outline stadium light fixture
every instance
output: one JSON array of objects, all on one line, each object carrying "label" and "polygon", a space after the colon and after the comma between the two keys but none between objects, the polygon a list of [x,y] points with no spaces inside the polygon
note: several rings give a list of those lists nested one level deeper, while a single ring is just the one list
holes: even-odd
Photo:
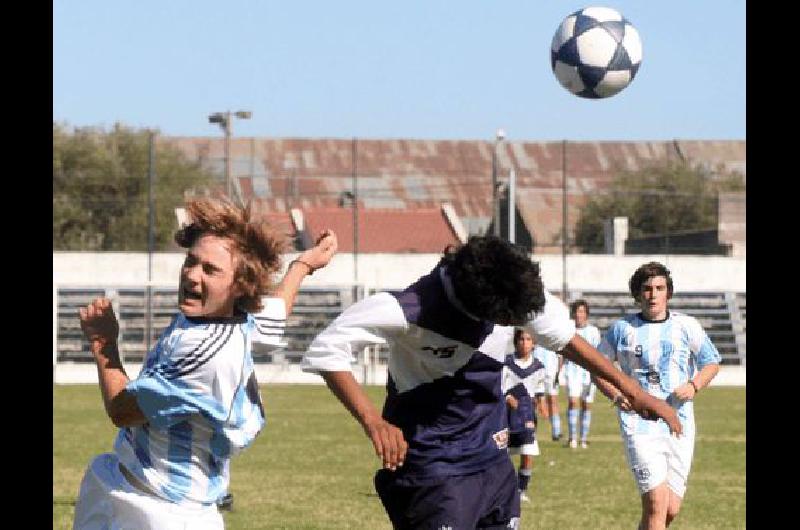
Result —
[{"label": "stadium light fixture", "polygon": [[249,119],[253,116],[251,111],[240,110],[232,113],[231,111],[213,113],[208,117],[209,123],[215,124],[219,124],[225,135],[225,154],[224,158],[225,164],[225,176],[226,180],[228,197],[233,201],[233,188],[231,174],[230,149],[230,144],[232,133],[232,116],[241,119]]}]

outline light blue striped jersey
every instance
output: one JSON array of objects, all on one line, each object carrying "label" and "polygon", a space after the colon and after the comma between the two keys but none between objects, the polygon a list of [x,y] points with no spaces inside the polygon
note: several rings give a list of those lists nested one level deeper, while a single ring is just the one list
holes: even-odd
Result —
[{"label": "light blue striped jersey", "polygon": [[551,350],[545,348],[537,344],[531,354],[544,365],[547,374],[555,374],[558,369],[559,361],[559,357],[557,353]]},{"label": "light blue striped jersey", "polygon": [[[582,381],[584,385],[591,383],[591,375],[589,371],[572,361],[565,358],[563,370],[564,375],[567,381]],[[598,348],[601,342],[601,334],[597,327],[588,324],[581,328],[576,328],[576,333],[594,347]]]},{"label": "light blue striped jersey", "polygon": [[[667,400],[677,411],[685,433],[692,435],[695,431],[693,401],[681,402],[672,394],[677,387],[689,381],[696,371],[707,365],[720,363],[721,356],[697,320],[686,314],[670,311],[664,321],[649,321],[644,319],[640,313],[627,316],[615,322],[608,330],[599,350],[611,360],[619,362],[621,370],[638,381],[642,388],[656,397]],[[663,420],[652,421],[644,420],[635,413],[619,411],[620,424],[623,434],[669,434],[669,428]]]},{"label": "light blue striped jersey", "polygon": [[113,447],[122,465],[160,497],[176,503],[213,503],[227,490],[229,479],[229,459],[252,442],[266,422],[255,376],[251,348],[253,341],[280,347],[286,320],[285,304],[282,298],[264,298],[264,310],[256,314],[240,314],[231,318],[188,318],[181,313],[176,316],[146,357],[139,376],[128,383],[126,390],[135,396],[139,407],[148,421],[143,426],[121,428]]}]

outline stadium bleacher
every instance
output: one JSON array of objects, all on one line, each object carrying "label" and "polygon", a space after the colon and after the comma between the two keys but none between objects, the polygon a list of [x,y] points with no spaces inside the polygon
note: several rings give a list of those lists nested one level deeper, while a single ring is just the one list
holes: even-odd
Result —
[{"label": "stadium bleacher", "polygon": [[[82,336],[77,310],[97,297],[104,296],[111,300],[119,321],[120,329],[119,349],[125,363],[141,363],[146,350],[147,312],[147,288],[61,288],[57,289],[58,307],[57,338],[57,362],[93,363],[88,343]],[[255,344],[253,351],[254,361],[258,363],[299,363],[306,348],[315,335],[346,307],[352,303],[353,297],[361,294],[350,288],[327,288],[305,287],[298,293],[292,313],[288,318],[285,340],[287,347],[278,351]],[[173,288],[151,288],[151,347],[178,311],[177,290]]]},{"label": "stadium bleacher", "polygon": [[[126,363],[138,363],[142,361],[146,346],[147,314],[147,288],[65,288],[58,288],[57,362],[92,363],[87,342],[82,338],[77,309],[99,296],[105,296],[112,300],[120,325],[120,351]],[[364,290],[347,287],[303,287],[298,294],[292,313],[289,317],[285,338],[287,348],[276,350],[255,345],[252,352],[256,363],[299,363],[305,350],[315,335],[343,310],[364,295]],[[723,365],[746,365],[746,293],[684,292],[674,296],[669,303],[672,308],[697,318],[721,353]],[[583,291],[570,293],[570,300],[585,298],[591,307],[590,321],[603,333],[614,320],[638,310],[628,292]],[[151,288],[151,346],[169,324],[177,309],[177,290],[173,288]],[[377,362],[385,365],[389,351],[382,346],[376,350],[374,357]]]}]

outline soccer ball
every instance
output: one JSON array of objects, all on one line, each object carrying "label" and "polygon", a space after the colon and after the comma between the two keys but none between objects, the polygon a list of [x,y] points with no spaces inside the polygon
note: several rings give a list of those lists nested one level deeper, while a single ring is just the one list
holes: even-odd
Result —
[{"label": "soccer ball", "polygon": [[607,7],[587,7],[567,16],[556,31],[551,43],[551,67],[559,83],[572,93],[580,97],[596,99],[613,96],[629,85],[638,71],[642,58],[642,43],[638,32],[631,23],[615,10]]}]

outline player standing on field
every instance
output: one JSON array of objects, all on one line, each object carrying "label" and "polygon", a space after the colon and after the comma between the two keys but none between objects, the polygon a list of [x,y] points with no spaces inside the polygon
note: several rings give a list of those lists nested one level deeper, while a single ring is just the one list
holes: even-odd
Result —
[{"label": "player standing on field", "polygon": [[514,340],[515,352],[506,356],[501,388],[506,400],[509,430],[509,455],[520,454],[520,465],[517,478],[521,501],[530,502],[527,491],[532,475],[533,457],[540,454],[538,443],[535,437],[536,418],[534,397],[544,391],[545,368],[540,361],[531,355],[535,341],[529,331],[519,328],[514,331]]},{"label": "player standing on field", "polygon": [[625,373],[635,378],[641,387],[651,395],[665,400],[676,409],[683,428],[683,436],[671,436],[669,427],[661,421],[645,422],[630,411],[628,400],[601,378],[596,379],[600,390],[618,405],[620,426],[627,460],[641,495],[642,511],[639,529],[665,529],[679,513],[692,461],[696,429],[694,416],[693,401],[698,392],[709,384],[719,371],[720,355],[697,320],[689,315],[669,310],[668,303],[673,293],[673,283],[668,269],[660,263],[650,261],[636,270],[629,282],[630,292],[641,309],[640,313],[628,316],[615,322],[606,333],[600,349],[613,361],[617,361]]},{"label": "player standing on field", "polygon": [[[106,411],[119,430],[113,452],[95,456],[83,478],[75,511],[74,530],[119,528],[143,530],[172,528],[223,529],[224,523],[216,504],[229,485],[228,459],[252,443],[265,421],[250,348],[254,341],[278,346],[302,278],[328,263],[338,247],[335,234],[326,230],[314,246],[291,263],[280,285],[272,286],[272,276],[280,270],[284,238],[266,223],[252,218],[249,208],[243,210],[226,201],[195,199],[186,204],[191,223],[178,231],[175,240],[188,251],[179,278],[178,303],[180,311],[146,357],[139,377],[130,381],[121,362],[117,344],[119,327],[109,300],[100,298],[80,310],[81,327],[97,365],[100,387]],[[272,296],[262,297],[272,289]]]},{"label": "player standing on field", "polygon": [[[543,345],[578,361],[592,371],[614,380],[614,385],[636,402],[636,408],[649,417],[665,417],[677,431],[681,430],[674,412],[667,404],[648,395],[577,334],[564,304],[544,290],[538,267],[522,248],[494,236],[471,237],[464,246],[448,249],[434,269],[398,294],[379,293],[351,305],[314,339],[303,359],[304,370],[320,373],[333,393],[361,424],[384,467],[375,474],[375,487],[395,529],[442,528],[517,528],[520,506],[515,469],[507,453],[508,432],[505,400],[501,390],[502,369],[514,325],[523,325]],[[381,415],[353,377],[351,366],[355,353],[367,345],[389,344],[387,395]]]},{"label": "player standing on field", "polygon": [[[568,446],[575,449],[578,445],[578,434],[579,404],[580,406],[580,446],[584,449],[588,447],[588,437],[591,421],[591,414],[590,405],[593,401],[596,388],[589,372],[574,362],[568,360],[564,362],[563,372],[568,392],[568,408],[567,412],[569,437]],[[600,332],[595,326],[588,324],[589,308],[588,304],[584,299],[579,299],[570,304],[570,312],[576,327],[577,333],[594,347],[599,347],[601,340]]]},{"label": "player standing on field", "polygon": [[539,402],[539,411],[541,416],[550,420],[551,428],[551,437],[553,441],[557,441],[561,439],[562,435],[558,401],[560,368],[563,363],[562,357],[553,351],[537,344],[533,352],[534,357],[540,361],[545,367],[545,372],[544,393],[543,397]]}]

